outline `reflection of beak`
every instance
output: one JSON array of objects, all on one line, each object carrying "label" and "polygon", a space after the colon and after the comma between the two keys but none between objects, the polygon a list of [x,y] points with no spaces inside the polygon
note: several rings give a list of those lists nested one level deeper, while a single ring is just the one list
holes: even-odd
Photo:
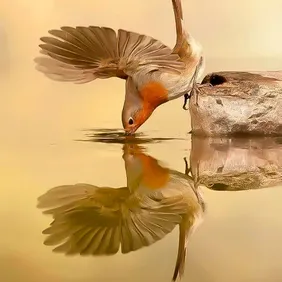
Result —
[{"label": "reflection of beak", "polygon": [[134,131],[131,129],[125,129],[125,134],[128,135],[133,135],[135,133],[135,129]]}]

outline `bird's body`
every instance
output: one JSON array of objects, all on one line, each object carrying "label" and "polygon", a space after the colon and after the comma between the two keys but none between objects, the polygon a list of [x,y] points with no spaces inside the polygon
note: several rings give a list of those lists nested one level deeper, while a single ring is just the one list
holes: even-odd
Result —
[{"label": "bird's body", "polygon": [[176,22],[177,40],[174,49],[170,48],[152,37],[120,29],[116,33],[112,28],[91,26],[87,27],[63,27],[59,30],[52,30],[48,32],[54,37],[42,37],[41,40],[45,43],[40,45],[43,54],[48,55],[37,59],[38,69],[54,80],[69,81],[76,83],[84,83],[99,79],[104,79],[112,77],[117,77],[126,80],[126,93],[122,116],[123,128],[129,133],[134,133],[148,118],[157,107],[171,100],[181,97],[190,91],[195,85],[196,74],[200,76],[203,69],[202,62],[203,58],[201,45],[189,34],[183,28],[183,20],[182,9],[180,0],[172,0]]}]

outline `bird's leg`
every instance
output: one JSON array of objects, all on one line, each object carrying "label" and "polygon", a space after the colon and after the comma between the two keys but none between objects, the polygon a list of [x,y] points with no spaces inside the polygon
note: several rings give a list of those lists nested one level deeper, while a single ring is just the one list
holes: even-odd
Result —
[{"label": "bird's leg", "polygon": [[187,175],[188,176],[191,171],[191,169],[188,165],[188,163],[186,157],[184,157],[185,169],[185,175]]},{"label": "bird's leg", "polygon": [[188,100],[190,99],[191,95],[190,93],[186,93],[185,95],[184,93],[184,101],[183,108],[184,110],[188,110],[187,106],[186,108]]},{"label": "bird's leg", "polygon": [[189,86],[192,84],[192,87],[190,91],[184,95],[184,101],[183,108],[184,110],[188,110],[188,108],[186,108],[187,103],[188,101],[194,93],[198,93],[196,92],[197,90],[196,77],[197,77],[201,64],[200,62],[197,66],[195,71],[191,79]]},{"label": "bird's leg", "polygon": [[201,93],[201,89],[199,89],[205,87],[209,86],[213,86],[209,83],[205,84],[197,84],[196,80],[198,76],[198,74],[203,62],[203,58],[201,57],[200,61],[197,66],[191,80],[190,84],[192,84],[192,86],[190,92],[190,97],[195,94],[196,96],[196,104],[198,107],[198,94]]},{"label": "bird's leg", "polygon": [[190,97],[195,94],[196,96],[196,104],[198,107],[198,95],[199,93],[203,93],[203,92],[202,88],[207,87],[209,87],[213,85],[209,83],[205,84],[197,84],[195,80],[194,80],[192,84],[192,88],[190,92]]},{"label": "bird's leg", "polygon": [[187,105],[187,101],[191,98],[191,96],[195,94],[196,96],[196,104],[198,107],[198,94],[202,92],[201,89],[202,88],[210,86],[212,86],[213,85],[209,83],[203,84],[198,84],[196,81],[200,69],[202,65],[202,61],[203,59],[201,58],[200,62],[199,62],[191,79],[189,86],[192,84],[191,89],[189,92],[184,95],[184,100],[183,109],[186,110],[187,110],[186,105]]}]

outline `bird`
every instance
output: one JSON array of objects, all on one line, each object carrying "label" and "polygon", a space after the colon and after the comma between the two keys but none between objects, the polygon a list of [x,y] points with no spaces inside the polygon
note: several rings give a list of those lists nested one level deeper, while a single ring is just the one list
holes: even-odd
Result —
[{"label": "bird", "polygon": [[71,185],[63,185],[52,188],[38,198],[37,208],[44,209],[45,214],[53,215],[53,222],[43,232],[47,237],[43,244],[50,246],[55,246],[54,252],[63,253],[67,255],[78,255],[107,256],[116,254],[120,248],[123,255],[151,245],[162,239],[168,234],[173,231],[175,227],[179,226],[179,236],[178,253],[173,276],[173,282],[184,273],[185,259],[188,239],[202,221],[205,205],[201,192],[194,187],[193,179],[185,174],[168,168],[151,156],[144,152],[144,148],[137,144],[125,143],[121,152],[125,167],[127,184],[122,187],[101,187],[94,185],[83,183]]},{"label": "bird", "polygon": [[184,95],[184,110],[190,94],[197,93],[202,85],[197,85],[196,80],[202,75],[204,68],[204,62],[203,49],[200,43],[189,33],[184,29],[182,5],[181,0],[172,0],[176,31],[176,42],[173,49],[156,39],[146,35],[122,29],[116,31],[109,27],[89,26],[63,26],[59,29],[54,29],[47,31],[51,36],[46,36],[39,38],[43,43],[39,44],[41,56],[35,57],[36,69],[43,73],[53,80],[77,83],[87,83],[99,79],[107,79],[113,77],[125,80],[125,97],[122,112],[122,124],[126,135],[132,135],[145,122],[160,105]]}]

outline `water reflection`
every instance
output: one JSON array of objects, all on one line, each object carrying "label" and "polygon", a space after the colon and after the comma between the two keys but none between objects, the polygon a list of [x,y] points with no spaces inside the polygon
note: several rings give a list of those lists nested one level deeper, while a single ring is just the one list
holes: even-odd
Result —
[{"label": "water reflection", "polygon": [[[102,187],[91,184],[62,185],[51,189],[38,198],[38,207],[44,209],[44,213],[53,216],[53,222],[42,232],[47,236],[44,245],[53,246],[54,252],[63,253],[67,255],[94,256],[110,256],[120,252],[124,254],[139,250],[146,246],[151,246],[156,242],[163,239],[177,227],[179,228],[178,251],[173,276],[173,280],[183,275],[188,241],[192,234],[202,221],[205,211],[205,205],[199,186],[205,186],[212,190],[227,191],[237,191],[272,187],[282,183],[282,138],[202,138],[192,137],[192,141],[189,168],[186,161],[185,171],[181,172],[169,169],[147,153],[147,143],[163,141],[140,134],[136,136],[125,136],[122,131],[94,130],[87,136],[92,142],[113,143],[123,144],[121,155],[124,161],[126,176],[126,187]],[[224,224],[224,228],[232,228],[229,219]],[[252,229],[253,220],[243,228]],[[214,193],[212,197],[217,197],[218,193]],[[226,193],[227,199],[231,193]],[[246,245],[239,247],[245,249]],[[213,224],[218,224],[216,219]],[[216,245],[220,246],[221,240]],[[238,226],[242,226],[241,220]]]},{"label": "water reflection", "polygon": [[42,232],[48,236],[43,244],[55,246],[54,252],[64,253],[68,255],[92,255],[96,256],[116,254],[120,249],[124,254],[141,249],[142,247],[149,246],[163,238],[177,226],[179,227],[179,235],[178,252],[173,279],[183,275],[185,263],[186,251],[189,238],[202,221],[205,205],[202,197],[199,188],[194,186],[194,180],[187,174],[172,170],[162,165],[154,158],[145,153],[144,148],[136,143],[141,142],[132,137],[110,136],[107,131],[105,135],[101,134],[93,137],[105,143],[105,139],[124,143],[122,151],[127,181],[127,187],[101,187],[90,184],[63,185],[51,189],[38,198],[38,207],[45,209],[44,213],[53,215],[53,221],[48,228]]},{"label": "water reflection", "polygon": [[275,138],[254,138],[250,139],[242,138],[202,138],[192,137],[192,146],[190,158],[191,172],[196,182],[214,190],[234,191],[272,187],[282,184],[282,138],[279,137]]}]

